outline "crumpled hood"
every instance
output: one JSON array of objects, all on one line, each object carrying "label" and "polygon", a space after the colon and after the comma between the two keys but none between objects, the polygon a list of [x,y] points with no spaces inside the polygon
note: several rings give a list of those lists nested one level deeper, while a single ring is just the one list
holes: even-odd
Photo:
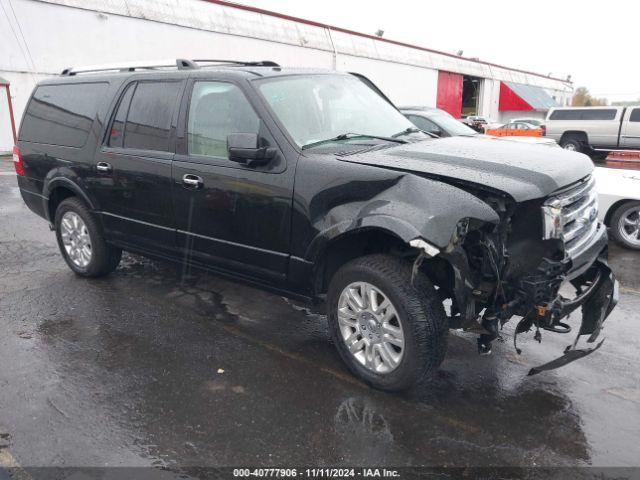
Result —
[{"label": "crumpled hood", "polygon": [[590,174],[594,168],[590,159],[585,155],[556,148],[545,148],[538,145],[528,145],[515,142],[496,141],[492,138],[472,137],[451,137],[400,145],[380,150],[341,156],[340,160],[396,169],[466,181],[496,189],[511,195],[518,202],[544,197],[559,189],[577,181]]}]

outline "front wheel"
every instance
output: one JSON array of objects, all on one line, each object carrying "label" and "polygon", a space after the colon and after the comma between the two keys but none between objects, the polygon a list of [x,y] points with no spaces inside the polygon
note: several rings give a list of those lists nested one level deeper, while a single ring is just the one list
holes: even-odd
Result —
[{"label": "front wheel", "polygon": [[619,206],[612,214],[610,224],[611,233],[615,240],[622,245],[631,249],[640,250],[640,202],[634,201],[630,201]]},{"label": "front wheel", "polygon": [[101,229],[95,217],[89,210],[82,201],[74,197],[70,197],[61,202],[56,211],[55,218],[55,227],[58,244],[61,252],[68,266],[78,275],[88,277],[98,277],[110,273],[117,268],[121,258],[122,251],[106,243],[103,237]]},{"label": "front wheel", "polygon": [[387,255],[370,255],[353,260],[338,270],[331,281],[328,294],[328,313],[331,335],[339,354],[353,373],[375,388],[391,391],[403,390],[419,383],[442,362],[446,348],[447,334],[447,318],[433,286],[423,274],[418,274],[412,283],[412,265],[407,261]]}]

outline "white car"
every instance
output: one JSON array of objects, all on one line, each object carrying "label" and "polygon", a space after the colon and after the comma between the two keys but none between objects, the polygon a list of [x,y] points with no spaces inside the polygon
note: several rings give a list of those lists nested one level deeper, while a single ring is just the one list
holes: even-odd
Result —
[{"label": "white car", "polygon": [[640,250],[640,170],[631,170],[601,167],[597,167],[594,172],[599,204],[599,217],[610,229],[611,236],[620,244],[631,249]]}]

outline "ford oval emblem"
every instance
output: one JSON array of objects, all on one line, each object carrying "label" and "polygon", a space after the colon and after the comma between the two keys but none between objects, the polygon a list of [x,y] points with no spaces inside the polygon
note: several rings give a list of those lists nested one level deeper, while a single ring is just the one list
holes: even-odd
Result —
[{"label": "ford oval emblem", "polygon": [[580,218],[576,219],[577,222],[583,225],[587,225],[594,222],[596,220],[597,216],[597,209],[595,208],[591,208],[590,210],[583,212],[583,214]]}]

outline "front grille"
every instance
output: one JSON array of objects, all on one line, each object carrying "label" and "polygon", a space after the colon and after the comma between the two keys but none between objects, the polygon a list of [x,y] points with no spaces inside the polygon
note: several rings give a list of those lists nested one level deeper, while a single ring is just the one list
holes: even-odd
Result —
[{"label": "front grille", "polygon": [[[546,213],[543,216],[545,223],[545,238],[561,238],[565,244],[565,249],[569,256],[574,257],[586,246],[596,233],[598,229],[597,213],[598,209],[598,202],[594,179],[590,176],[571,186],[554,194],[545,201],[543,208],[547,212],[552,211],[553,215]],[[549,225],[555,214],[557,224]],[[554,225],[556,229],[554,234]]]}]

